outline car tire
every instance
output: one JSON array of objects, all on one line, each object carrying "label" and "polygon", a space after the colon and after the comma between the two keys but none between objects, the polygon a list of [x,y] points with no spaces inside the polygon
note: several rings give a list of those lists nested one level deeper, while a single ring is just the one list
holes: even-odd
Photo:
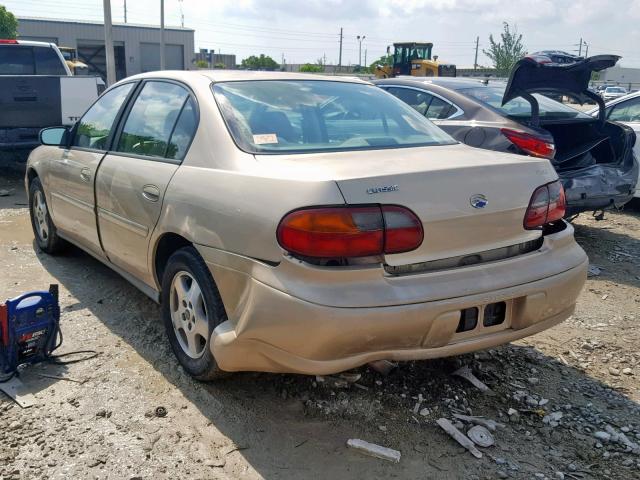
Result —
[{"label": "car tire", "polygon": [[35,177],[31,182],[29,186],[29,209],[32,227],[36,243],[39,249],[45,253],[53,255],[63,250],[67,243],[58,236],[57,230],[50,216],[45,194],[43,187],[39,178]]},{"label": "car tire", "polygon": [[227,319],[223,304],[211,274],[203,259],[194,247],[189,246],[177,250],[169,259],[162,278],[161,304],[164,325],[172,349],[182,367],[194,378],[201,381],[210,381],[229,375],[220,369],[210,349],[211,334],[216,327]]}]

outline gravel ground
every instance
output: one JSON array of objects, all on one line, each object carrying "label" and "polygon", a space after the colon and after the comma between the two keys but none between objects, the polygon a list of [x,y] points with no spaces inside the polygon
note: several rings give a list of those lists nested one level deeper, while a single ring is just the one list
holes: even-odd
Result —
[{"label": "gravel ground", "polygon": [[[315,377],[253,373],[237,374],[220,383],[204,384],[192,381],[177,365],[165,339],[157,306],[116,274],[76,248],[57,258],[34,252],[24,193],[18,180],[0,177],[0,190],[8,188],[12,195],[0,198],[0,298],[7,298],[57,282],[60,286],[64,343],[59,353],[83,349],[99,350],[98,358],[66,366],[46,364],[26,368],[20,375],[36,395],[37,406],[23,410],[0,393],[0,479],[120,478],[124,479],[171,478],[402,478],[475,479],[515,478],[640,479],[640,332],[640,216],[633,212],[609,213],[602,222],[583,215],[575,221],[576,235],[595,265],[572,318],[557,327],[514,344],[466,356],[432,361],[402,363],[386,377],[365,367],[355,371],[361,378]],[[483,457],[478,460],[452,440],[434,422],[441,416],[457,422],[454,413],[481,416],[505,424],[493,432],[495,446],[481,449]],[[359,438],[401,451],[402,459],[396,464],[365,456],[345,447],[348,438]],[[451,373],[466,364],[493,392],[485,393]],[[83,383],[42,377],[41,374],[70,378]]]}]

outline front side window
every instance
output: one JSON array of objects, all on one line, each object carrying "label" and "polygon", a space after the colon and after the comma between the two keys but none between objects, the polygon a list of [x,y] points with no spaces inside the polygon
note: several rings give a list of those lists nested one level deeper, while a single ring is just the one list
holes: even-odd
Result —
[{"label": "front side window", "polygon": [[623,122],[640,122],[640,97],[636,97],[636,98],[622,102],[614,106],[611,111],[608,118],[609,120]]},{"label": "front side window", "polygon": [[66,75],[66,71],[62,62],[62,61],[52,47],[34,47],[34,52],[36,68],[36,75]]},{"label": "front side window", "polygon": [[322,80],[278,81],[250,81],[224,82],[213,85],[214,94],[232,136],[240,148],[251,153],[281,153],[358,150],[451,144],[456,143],[451,137],[406,105],[372,85]]},{"label": "front side window", "polygon": [[107,148],[106,144],[115,119],[119,111],[133,87],[134,83],[128,83],[116,87],[103,94],[85,114],[78,123],[73,143],[74,146],[102,150]]},{"label": "front side window", "polygon": [[169,153],[175,156],[178,152],[177,147],[172,147],[168,152],[170,138],[177,120],[189,95],[188,91],[184,88],[172,83],[156,81],[148,81],[144,86],[137,97],[126,120],[115,151],[147,156],[158,157],[165,157]]}]

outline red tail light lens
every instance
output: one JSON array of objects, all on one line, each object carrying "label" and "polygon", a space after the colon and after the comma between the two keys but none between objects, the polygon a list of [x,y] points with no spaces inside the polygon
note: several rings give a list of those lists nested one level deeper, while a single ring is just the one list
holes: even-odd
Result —
[{"label": "red tail light lens", "polygon": [[385,238],[384,253],[388,254],[405,252],[413,250],[419,246],[423,240],[423,231],[421,222],[413,212],[403,207],[397,206],[381,206],[384,219],[385,233]]},{"label": "red tail light lens", "polygon": [[281,221],[277,230],[277,238],[280,245],[288,252],[302,256],[317,258],[352,258],[404,252],[417,248],[423,241],[423,232],[421,223],[414,213],[401,206],[345,206],[343,207],[316,207],[297,210],[286,215]]},{"label": "red tail light lens", "polygon": [[558,181],[556,181],[537,188],[534,192],[529,203],[525,216],[524,223],[525,229],[534,229],[542,226],[548,223],[559,220],[564,217],[566,209],[566,199],[564,190],[562,184]]},{"label": "red tail light lens", "polygon": [[526,153],[533,156],[551,159],[555,156],[555,145],[546,140],[524,132],[508,129],[501,129],[501,132],[506,136],[508,140]]},{"label": "red tail light lens", "polygon": [[18,44],[18,41],[14,39],[0,39],[0,44]]}]

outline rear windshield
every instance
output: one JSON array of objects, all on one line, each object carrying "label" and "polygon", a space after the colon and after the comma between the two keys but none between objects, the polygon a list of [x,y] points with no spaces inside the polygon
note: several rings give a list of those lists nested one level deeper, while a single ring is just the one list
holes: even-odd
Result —
[{"label": "rear windshield", "polygon": [[53,48],[49,47],[39,47],[20,45],[13,45],[0,45],[0,75],[66,75],[66,71],[59,57]]},{"label": "rear windshield", "polygon": [[607,93],[626,93],[626,91],[624,88],[618,87],[607,87],[606,90]]},{"label": "rear windshield", "polygon": [[246,81],[217,83],[212,88],[224,118],[235,141],[240,148],[251,153],[295,153],[407,147],[456,143],[450,136],[393,96],[374,86],[354,83],[316,80],[286,81]]},{"label": "rear windshield", "polygon": [[[506,86],[488,86],[484,87],[476,87],[458,90],[459,92],[475,99],[491,107],[507,117],[518,119],[527,119],[531,117],[531,106],[529,102],[523,98],[518,97],[508,102],[503,106],[502,101]],[[593,119],[589,115],[542,95],[538,94],[532,94],[538,100],[540,118],[549,120],[558,119]]]}]

